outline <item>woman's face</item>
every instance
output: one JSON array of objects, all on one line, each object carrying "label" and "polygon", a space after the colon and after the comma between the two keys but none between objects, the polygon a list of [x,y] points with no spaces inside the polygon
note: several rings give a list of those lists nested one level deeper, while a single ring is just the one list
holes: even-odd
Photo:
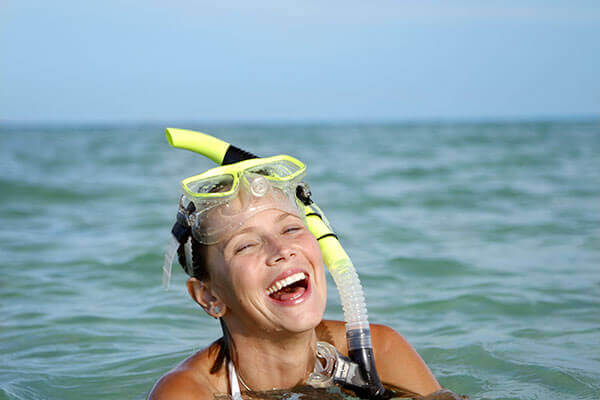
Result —
[{"label": "woman's face", "polygon": [[250,333],[256,330],[274,332],[302,332],[314,328],[321,320],[326,304],[326,284],[321,253],[316,240],[298,215],[274,208],[270,208],[255,214],[227,236],[219,243],[208,247],[207,259],[210,272],[212,288],[228,308],[224,318],[230,331],[235,329]]}]

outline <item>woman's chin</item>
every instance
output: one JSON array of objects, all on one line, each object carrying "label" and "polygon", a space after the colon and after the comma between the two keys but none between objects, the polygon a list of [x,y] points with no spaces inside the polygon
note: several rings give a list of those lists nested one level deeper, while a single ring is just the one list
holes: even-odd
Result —
[{"label": "woman's chin", "polygon": [[289,321],[287,325],[290,327],[289,331],[298,332],[302,332],[313,329],[322,321],[325,308],[325,304],[321,305],[320,302],[315,301],[313,304],[310,304],[311,307],[300,307],[297,312],[289,314],[285,319]]},{"label": "woman's chin", "polygon": [[306,313],[293,318],[282,320],[281,323],[284,329],[285,330],[292,333],[302,333],[307,331],[312,330],[318,326],[322,319],[323,313],[316,313]]},{"label": "woman's chin", "polygon": [[313,329],[322,321],[325,308],[325,302],[313,294],[309,299],[300,303],[293,305],[284,305],[271,302],[270,307],[279,325],[286,331],[298,333]]}]

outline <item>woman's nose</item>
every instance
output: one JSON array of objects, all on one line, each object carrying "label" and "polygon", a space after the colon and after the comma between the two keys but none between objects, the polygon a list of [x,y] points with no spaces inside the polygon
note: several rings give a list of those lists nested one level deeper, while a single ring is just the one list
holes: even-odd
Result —
[{"label": "woman's nose", "polygon": [[267,260],[267,265],[272,266],[278,265],[282,262],[289,261],[289,259],[295,256],[296,254],[295,250],[293,250],[289,242],[274,238],[269,241],[269,254]]}]

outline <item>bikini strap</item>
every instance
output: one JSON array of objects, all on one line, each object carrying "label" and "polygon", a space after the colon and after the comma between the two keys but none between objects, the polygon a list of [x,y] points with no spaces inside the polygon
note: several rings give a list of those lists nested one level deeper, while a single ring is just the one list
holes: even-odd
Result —
[{"label": "bikini strap", "polygon": [[228,371],[230,386],[230,392],[232,400],[242,400],[241,393],[238,381],[238,379],[233,362],[229,359],[228,366]]}]

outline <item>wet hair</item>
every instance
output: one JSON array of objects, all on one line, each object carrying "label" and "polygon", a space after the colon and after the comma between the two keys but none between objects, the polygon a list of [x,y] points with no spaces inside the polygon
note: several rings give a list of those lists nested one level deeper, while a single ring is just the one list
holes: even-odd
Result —
[{"label": "wet hair", "polygon": [[189,238],[191,242],[192,255],[192,265],[188,267],[185,248],[185,244],[180,244],[177,251],[178,260],[183,269],[189,276],[194,277],[201,281],[210,280],[206,257],[206,246],[199,242],[190,235]]},{"label": "wet hair", "polygon": [[[179,245],[177,252],[178,261],[186,273],[190,276],[202,281],[210,280],[210,276],[207,259],[207,245],[202,244],[190,234],[189,239],[191,242],[191,256],[192,265],[188,267],[185,247],[185,243]],[[235,347],[230,333],[223,319],[219,317],[219,320],[223,334],[215,343],[217,347],[217,354],[214,362],[210,370],[211,375],[217,372],[231,359],[231,352]]]}]

